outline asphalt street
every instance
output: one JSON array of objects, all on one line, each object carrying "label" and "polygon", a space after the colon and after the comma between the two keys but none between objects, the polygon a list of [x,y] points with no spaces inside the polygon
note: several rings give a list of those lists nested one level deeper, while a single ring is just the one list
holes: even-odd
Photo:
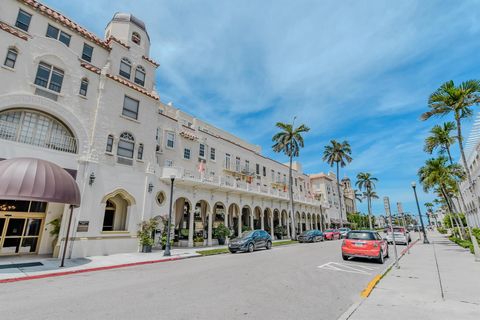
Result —
[{"label": "asphalt street", "polygon": [[28,319],[220,319],[336,319],[360,298],[360,293],[374,276],[382,272],[389,262],[383,265],[365,260],[342,261],[340,250],[341,240],[317,243],[292,245],[249,253],[226,254],[119,269],[5,284],[0,284],[0,315],[1,320]]}]

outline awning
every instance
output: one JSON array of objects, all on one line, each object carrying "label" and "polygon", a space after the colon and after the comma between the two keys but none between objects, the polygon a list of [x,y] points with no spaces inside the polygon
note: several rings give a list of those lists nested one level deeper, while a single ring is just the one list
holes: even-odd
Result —
[{"label": "awning", "polygon": [[0,199],[36,201],[63,203],[72,205],[76,207],[80,206],[80,192],[77,183],[69,173],[57,165],[48,161],[34,158],[14,158],[0,161]]}]

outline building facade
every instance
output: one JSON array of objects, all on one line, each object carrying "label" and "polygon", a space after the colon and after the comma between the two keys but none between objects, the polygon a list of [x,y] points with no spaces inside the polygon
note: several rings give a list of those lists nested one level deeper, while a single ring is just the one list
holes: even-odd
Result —
[{"label": "building facade", "polygon": [[[236,235],[247,229],[260,228],[267,230],[275,237],[291,237],[290,220],[294,218],[297,232],[327,225],[340,217],[333,207],[339,206],[328,174],[328,189],[316,182],[314,186],[298,164],[293,173],[295,212],[290,214],[288,191],[288,166],[263,156],[260,148],[194,117],[170,103],[164,104],[155,89],[155,72],[159,65],[150,56],[150,40],[145,23],[130,14],[116,13],[108,24],[102,39],[55,10],[33,0],[5,0],[0,5],[0,54],[3,58],[0,73],[0,158],[32,157],[48,160],[66,169],[76,180],[81,191],[82,205],[75,210],[68,251],[70,257],[80,257],[138,251],[137,233],[140,223],[151,218],[157,218],[161,223],[155,241],[159,243],[163,223],[168,213],[171,182],[174,178],[173,207],[174,240],[178,246],[216,245],[215,228],[223,223]],[[60,204],[4,200],[0,200],[0,255],[23,254],[57,254],[65,241],[67,206]],[[59,236],[50,233],[59,222]],[[322,189],[324,197],[314,197]]]}]

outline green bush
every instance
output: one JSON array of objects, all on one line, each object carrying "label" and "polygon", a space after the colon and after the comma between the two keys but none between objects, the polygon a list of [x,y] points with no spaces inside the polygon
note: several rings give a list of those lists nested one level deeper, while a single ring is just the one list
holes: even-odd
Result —
[{"label": "green bush", "polygon": [[459,238],[452,236],[450,236],[449,239],[453,242],[464,248],[468,248],[472,254],[474,253],[473,246],[473,244],[468,240],[462,240]]},{"label": "green bush", "polygon": [[152,218],[146,221],[142,221],[139,225],[140,228],[137,233],[137,236],[141,245],[144,246],[153,246],[154,242],[152,235],[158,224],[157,220]]},{"label": "green bush", "polygon": [[230,229],[229,229],[223,224],[219,224],[217,228],[216,227],[213,233],[215,239],[224,239],[230,236]]},{"label": "green bush", "polygon": [[447,230],[446,229],[442,227],[438,227],[437,230],[438,232],[442,234],[446,234],[447,232]]}]

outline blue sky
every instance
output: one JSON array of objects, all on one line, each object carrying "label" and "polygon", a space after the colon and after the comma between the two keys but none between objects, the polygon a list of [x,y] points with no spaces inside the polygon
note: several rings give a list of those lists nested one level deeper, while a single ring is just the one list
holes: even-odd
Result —
[{"label": "blue sky", "polygon": [[[330,170],[321,160],[323,149],[330,139],[348,140],[352,147],[354,161],[341,172],[353,178],[359,171],[367,171],[378,177],[377,192],[381,197],[388,195],[394,208],[396,201],[402,201],[405,211],[415,211],[415,204],[410,185],[418,169],[429,156],[423,153],[423,142],[431,126],[447,119],[438,119],[425,122],[419,121],[419,115],[426,109],[428,96],[444,82],[451,79],[457,82],[480,77],[480,1],[440,1],[335,1],[211,1],[195,0],[161,1],[97,0],[86,5],[84,1],[45,0],[45,2],[102,37],[106,25],[116,11],[130,12],[145,21],[152,43],[151,56],[161,64],[157,74],[157,88],[163,101],[168,102],[262,147],[265,154],[283,162],[286,158],[271,152],[271,137],[275,132],[275,121],[291,121],[294,115],[312,129],[305,137],[306,146],[299,159],[307,173]],[[382,199],[373,204],[375,214],[383,212]],[[420,192],[421,203],[433,198]],[[359,209],[366,210],[363,203]],[[468,134],[469,122],[465,127]]]}]

